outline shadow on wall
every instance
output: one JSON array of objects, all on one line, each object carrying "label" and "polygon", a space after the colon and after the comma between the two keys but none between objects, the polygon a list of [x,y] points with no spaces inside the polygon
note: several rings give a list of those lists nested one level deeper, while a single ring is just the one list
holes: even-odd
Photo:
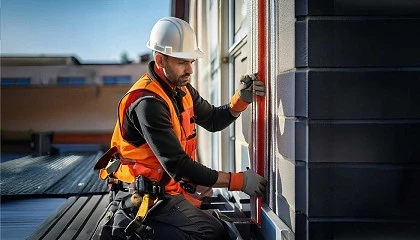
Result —
[{"label": "shadow on wall", "polygon": [[[299,214],[295,212],[296,216],[292,216],[291,208],[296,212],[301,211],[299,204],[301,203],[300,198],[302,198],[301,193],[298,188],[305,185],[299,181],[304,180],[297,162],[305,160],[305,156],[297,151],[299,143],[301,145],[301,134],[297,133],[298,125],[295,117],[297,114],[294,107],[296,99],[295,92],[295,87],[294,74],[290,71],[277,76],[277,78],[272,87],[275,98],[271,101],[275,108],[269,117],[272,121],[272,131],[275,141],[272,146],[277,151],[273,151],[278,156],[271,156],[275,160],[274,164],[271,168],[271,175],[274,179],[275,183],[275,187],[273,187],[273,193],[274,204],[277,208],[275,210],[282,221],[291,229],[295,229],[295,223]],[[296,205],[291,207],[289,202],[283,193],[283,187],[292,188],[294,195],[288,197],[295,197],[291,199]],[[281,175],[290,171],[294,172],[286,176]],[[287,184],[282,181],[283,177],[287,179]],[[288,179],[289,177],[294,179]]]},{"label": "shadow on wall", "polygon": [[293,229],[291,211],[290,205],[287,199],[283,194],[283,184],[282,177],[286,177],[281,175],[281,167],[285,166],[281,161],[291,162],[295,162],[294,149],[294,143],[293,141],[295,132],[294,131],[294,125],[290,124],[286,124],[283,118],[282,122],[278,117],[273,117],[273,126],[275,126],[275,131],[274,131],[276,142],[273,146],[277,146],[276,152],[282,157],[272,156],[274,167],[270,167],[270,174],[274,179],[270,181],[275,183],[272,187],[272,191],[271,195],[273,196],[275,209],[273,209],[279,217],[289,228]]}]

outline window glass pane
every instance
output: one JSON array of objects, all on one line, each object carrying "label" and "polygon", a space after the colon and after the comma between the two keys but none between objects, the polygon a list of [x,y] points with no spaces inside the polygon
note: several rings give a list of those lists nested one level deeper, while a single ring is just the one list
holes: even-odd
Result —
[{"label": "window glass pane", "polygon": [[244,17],[244,8],[246,5],[244,4],[244,0],[235,0],[234,3],[234,13],[235,19],[235,33],[237,33],[241,27],[242,23],[243,25]]},{"label": "window glass pane", "polygon": [[57,80],[57,84],[60,85],[84,85],[85,83],[85,78],[83,77],[58,77]]},{"label": "window glass pane", "polygon": [[234,42],[236,42],[240,40],[244,37],[246,36],[248,29],[248,24],[246,16],[247,16],[247,2],[244,0],[236,0],[233,2],[234,6]]},{"label": "window glass pane", "polygon": [[[212,168],[217,170],[221,169],[219,164],[220,160],[220,132],[216,133],[211,134],[212,150]],[[210,95],[211,103],[216,105],[220,105],[219,96],[219,92],[218,88],[219,80],[218,75],[219,77],[219,73],[218,71],[214,71],[211,76]],[[214,64],[214,62],[212,62],[212,67]]]},{"label": "window glass pane", "polygon": [[104,76],[103,79],[103,84],[107,85],[122,84],[131,84],[131,76]]},{"label": "window glass pane", "polygon": [[29,78],[1,78],[1,85],[4,86],[19,86],[30,85],[31,79]]},{"label": "window glass pane", "polygon": [[220,27],[218,22],[219,14],[218,9],[218,5],[217,1],[213,1],[210,5],[210,12],[208,12],[207,20],[208,22],[208,27],[207,29],[209,36],[213,36],[207,39],[208,42],[209,40],[210,54],[211,52],[213,58],[217,57],[217,50],[220,45],[218,41],[219,41],[218,37],[219,33],[219,27]]},{"label": "window glass pane", "polygon": [[[250,167],[250,157],[248,152],[249,146],[251,142],[250,135],[251,131],[250,127],[251,111],[249,106],[245,111],[244,110],[235,122],[235,171],[245,171],[244,167]],[[247,53],[246,49],[248,45],[244,45],[236,51],[238,52],[234,56],[233,67],[234,75],[232,80],[236,90],[239,88],[240,82],[239,80],[241,76],[247,73],[248,68]]]}]

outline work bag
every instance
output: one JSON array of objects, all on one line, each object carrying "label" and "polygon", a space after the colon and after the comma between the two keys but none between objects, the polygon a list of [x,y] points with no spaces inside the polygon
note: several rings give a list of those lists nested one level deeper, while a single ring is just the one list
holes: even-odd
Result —
[{"label": "work bag", "polygon": [[[125,201],[130,201],[131,194],[129,192],[119,191],[115,197],[108,205],[103,213],[99,219],[97,223],[93,234],[91,238],[93,240],[126,240],[130,236],[126,236],[125,231],[126,228],[135,217],[135,212],[132,207],[126,207]],[[141,236],[135,232],[130,238],[130,240],[148,240],[147,236]]]}]

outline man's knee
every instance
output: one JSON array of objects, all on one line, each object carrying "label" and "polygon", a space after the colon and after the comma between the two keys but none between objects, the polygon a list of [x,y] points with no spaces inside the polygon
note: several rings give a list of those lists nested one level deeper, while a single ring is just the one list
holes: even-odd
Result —
[{"label": "man's knee", "polygon": [[225,233],[225,229],[222,223],[216,218],[209,214],[208,219],[207,217],[205,226],[202,227],[202,234],[206,237],[202,239],[207,239],[211,240],[216,239],[214,240],[224,239]]},{"label": "man's knee", "polygon": [[[225,239],[225,230],[223,224],[211,214],[211,211],[198,209],[189,202],[182,196],[171,196],[160,206],[153,211],[151,213],[145,220],[145,225],[150,224],[150,226],[154,228],[158,235],[163,235],[167,234],[169,238],[175,239],[175,236],[181,236],[185,235],[185,237],[180,237],[176,239],[188,239],[213,240]],[[165,232],[161,230],[165,228]],[[168,239],[163,237],[162,237],[162,239]]]},{"label": "man's knee", "polygon": [[225,229],[222,223],[217,219],[216,220],[216,224],[214,224],[214,235],[212,239],[217,239],[217,240],[221,239],[225,239],[225,235],[226,235]]}]

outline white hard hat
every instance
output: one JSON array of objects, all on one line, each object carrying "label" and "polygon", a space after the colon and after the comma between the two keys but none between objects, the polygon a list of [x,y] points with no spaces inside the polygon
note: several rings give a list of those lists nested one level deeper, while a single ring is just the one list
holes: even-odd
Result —
[{"label": "white hard hat", "polygon": [[194,59],[198,58],[203,57],[204,53],[197,47],[196,36],[194,31],[190,25],[185,21],[178,18],[172,17],[166,17],[157,21],[157,22],[152,29],[149,40],[147,43],[147,47],[150,49],[172,57],[187,59]]}]

